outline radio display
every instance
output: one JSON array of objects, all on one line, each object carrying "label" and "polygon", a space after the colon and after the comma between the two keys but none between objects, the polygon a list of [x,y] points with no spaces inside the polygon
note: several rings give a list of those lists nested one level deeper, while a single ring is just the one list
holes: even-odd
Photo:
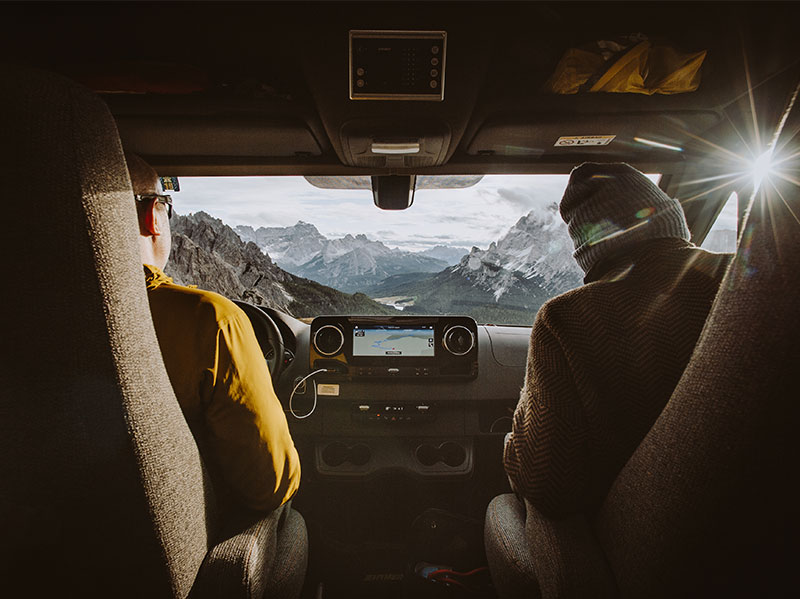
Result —
[{"label": "radio display", "polygon": [[434,332],[434,325],[420,325],[414,328],[388,325],[375,325],[371,326],[353,326],[353,357],[434,357],[435,353]]}]

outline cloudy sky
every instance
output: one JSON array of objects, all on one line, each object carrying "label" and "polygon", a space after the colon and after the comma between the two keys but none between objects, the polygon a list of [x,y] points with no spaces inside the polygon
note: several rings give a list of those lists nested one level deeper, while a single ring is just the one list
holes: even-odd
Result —
[{"label": "cloudy sky", "polygon": [[185,214],[202,210],[230,225],[271,226],[291,226],[300,220],[314,224],[322,234],[330,238],[362,233],[389,246],[414,251],[423,250],[438,244],[470,248],[474,245],[483,248],[500,237],[523,215],[535,208],[559,202],[568,178],[564,175],[497,175],[487,176],[474,187],[463,189],[424,189],[416,192],[413,206],[403,211],[383,211],[374,206],[370,190],[327,190],[315,188],[301,177],[236,177],[180,178],[181,191],[172,195],[177,213]]},{"label": "cloudy sky", "polygon": [[737,230],[738,212],[738,198],[736,193],[734,191],[730,196],[714,224],[711,230]]},{"label": "cloudy sky", "polygon": [[[416,191],[414,205],[403,211],[383,211],[373,205],[371,190],[327,190],[314,187],[301,177],[234,177],[180,178],[181,191],[173,195],[176,212],[183,214],[204,211],[232,226],[249,225],[255,228],[293,225],[300,220],[314,224],[323,235],[330,238],[362,233],[389,246],[411,251],[420,251],[440,244],[468,248],[477,246],[483,249],[499,238],[522,216],[535,209],[559,202],[568,179],[568,175],[489,175],[472,187],[464,189],[426,189]],[[717,227],[736,230],[735,206],[733,202],[720,216]],[[650,178],[657,182],[658,176],[654,175]]]}]

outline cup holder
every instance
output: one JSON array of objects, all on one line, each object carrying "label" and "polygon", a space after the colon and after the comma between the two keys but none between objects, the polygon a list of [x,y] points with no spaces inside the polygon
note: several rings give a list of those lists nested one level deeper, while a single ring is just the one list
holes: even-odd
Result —
[{"label": "cup holder", "polygon": [[333,467],[337,467],[343,464],[348,463],[358,466],[366,465],[370,460],[372,452],[368,446],[360,443],[350,446],[340,442],[332,442],[323,449],[321,457],[323,462],[327,465]]},{"label": "cup holder", "polygon": [[422,465],[430,467],[440,462],[454,468],[462,465],[465,461],[467,457],[467,453],[464,447],[456,443],[448,441],[436,446],[429,444],[423,444],[417,447],[415,451],[415,457]]},{"label": "cup holder", "polygon": [[441,462],[442,461],[450,467],[456,467],[462,465],[466,459],[466,450],[461,445],[451,442],[445,442],[440,447]]},{"label": "cup holder", "polygon": [[371,451],[368,446],[361,444],[356,444],[349,448],[347,461],[348,461],[357,466],[363,466],[369,462],[371,455]]},{"label": "cup holder", "polygon": [[417,447],[415,452],[416,458],[420,463],[426,466],[433,466],[439,459],[439,455],[438,448],[428,444],[424,444]]}]

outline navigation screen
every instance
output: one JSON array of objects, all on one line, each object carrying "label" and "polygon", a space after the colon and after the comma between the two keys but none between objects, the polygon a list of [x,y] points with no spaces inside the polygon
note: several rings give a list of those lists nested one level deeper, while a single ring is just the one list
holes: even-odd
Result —
[{"label": "navigation screen", "polygon": [[375,326],[365,327],[355,326],[353,330],[353,356],[373,356],[434,357],[434,325],[424,325],[417,328],[407,328],[395,326]]}]

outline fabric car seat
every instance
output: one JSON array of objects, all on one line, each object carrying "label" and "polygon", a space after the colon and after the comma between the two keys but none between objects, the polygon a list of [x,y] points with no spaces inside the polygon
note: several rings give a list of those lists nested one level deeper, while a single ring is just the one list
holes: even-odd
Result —
[{"label": "fabric car seat", "polygon": [[2,389],[0,399],[0,572],[0,586],[6,596],[123,597],[287,597],[299,595],[307,562],[307,535],[302,516],[286,507],[230,537],[221,536],[214,495],[197,448],[172,391],[151,320],[137,244],[137,223],[131,186],[114,120],[103,102],[87,90],[59,76],[12,66],[0,66],[0,149],[0,171],[6,228],[0,242],[4,257]]},{"label": "fabric car seat", "polygon": [[800,404],[800,188],[777,177],[764,183],[744,223],[737,254],[726,274],[690,362],[661,415],[614,482],[599,512],[591,519],[580,516],[558,521],[546,519],[530,504],[520,502],[514,494],[494,498],[486,513],[485,544],[493,579],[502,597],[711,597],[794,596],[800,587],[795,560],[800,542],[795,476],[798,464],[797,428]]}]

